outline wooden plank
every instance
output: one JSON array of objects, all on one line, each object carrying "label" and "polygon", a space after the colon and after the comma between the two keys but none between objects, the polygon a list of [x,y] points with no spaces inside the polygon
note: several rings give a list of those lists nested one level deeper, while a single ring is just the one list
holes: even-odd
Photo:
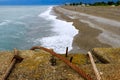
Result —
[{"label": "wooden plank", "polygon": [[96,66],[93,58],[91,52],[88,52],[89,57],[92,65],[93,66],[93,70],[94,70],[97,80],[101,80],[101,77],[98,70]]},{"label": "wooden plank", "polygon": [[17,62],[20,62],[24,59],[19,56],[18,55],[18,50],[16,49],[14,49],[14,55],[9,67],[8,68],[5,73],[2,79],[3,80],[7,80],[7,79],[9,76],[14,67]]},{"label": "wooden plank", "polygon": [[[11,71],[15,65],[17,59],[13,57],[12,61],[10,65],[6,71],[2,79],[3,80],[7,80],[7,79],[9,76],[11,72]],[[14,55],[18,55],[18,53],[17,49],[14,49]]]}]

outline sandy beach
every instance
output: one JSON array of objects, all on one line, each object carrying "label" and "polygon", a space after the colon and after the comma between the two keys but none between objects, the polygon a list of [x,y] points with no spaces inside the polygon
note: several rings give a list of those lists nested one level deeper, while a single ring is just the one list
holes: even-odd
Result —
[{"label": "sandy beach", "polygon": [[71,52],[86,52],[91,49],[97,47],[120,47],[120,15],[120,8],[118,7],[82,7],[76,6],[78,7],[70,6],[64,6],[60,7],[56,7],[54,8],[54,12],[55,12],[59,19],[65,20],[69,22],[73,22],[73,24],[78,31],[79,29],[79,33],[74,37],[73,44],[72,43],[73,49],[72,48]]}]

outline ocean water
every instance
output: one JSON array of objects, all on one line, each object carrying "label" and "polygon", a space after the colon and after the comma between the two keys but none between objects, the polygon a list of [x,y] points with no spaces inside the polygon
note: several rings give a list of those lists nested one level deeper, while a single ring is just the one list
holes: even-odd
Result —
[{"label": "ocean water", "polygon": [[53,6],[0,6],[0,50],[12,50],[15,48],[23,50],[28,49],[29,49],[33,46],[41,46],[49,48],[53,48],[54,50],[55,51],[59,53],[64,53],[66,47],[69,47],[69,50],[72,49],[72,44],[73,38],[78,32],[74,27],[73,25],[72,27],[72,22],[68,22],[57,19],[55,18],[58,16],[56,16],[51,13],[52,11]]}]

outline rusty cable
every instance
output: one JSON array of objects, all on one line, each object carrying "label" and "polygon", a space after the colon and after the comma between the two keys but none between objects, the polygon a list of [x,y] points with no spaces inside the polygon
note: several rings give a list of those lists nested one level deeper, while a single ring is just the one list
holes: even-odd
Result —
[{"label": "rusty cable", "polygon": [[81,76],[87,80],[94,80],[88,75],[81,69],[75,65],[71,63],[69,63],[71,62],[62,56],[58,54],[57,54],[53,51],[52,51],[49,49],[43,47],[37,46],[35,46],[33,47],[29,50],[41,49],[47,52],[48,52],[54,56],[55,56],[60,59],[64,62],[74,70],[80,74]]}]

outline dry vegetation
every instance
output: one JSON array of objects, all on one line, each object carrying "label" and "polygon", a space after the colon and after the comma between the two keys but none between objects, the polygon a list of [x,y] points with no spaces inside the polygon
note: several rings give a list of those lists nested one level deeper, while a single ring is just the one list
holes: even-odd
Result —
[{"label": "dry vegetation", "polygon": [[120,65],[119,62],[120,64],[120,48],[95,48],[94,50],[97,54],[101,56],[110,62],[109,64],[97,64],[98,69],[103,73],[102,76],[103,80],[119,80],[120,78],[119,74],[120,76],[120,67],[119,69]]},{"label": "dry vegetation", "polygon": [[[16,65],[9,77],[9,80],[44,80],[84,80],[81,76],[64,63],[62,61],[55,57],[57,59],[57,63],[56,66],[51,66],[50,60],[52,55],[42,50],[34,51],[26,50],[24,51],[19,51],[19,55],[25,59],[20,63],[16,64]],[[110,61],[110,63],[108,64],[104,64],[99,62],[101,61],[97,61],[96,64],[98,68],[98,69],[102,74],[102,80],[116,80],[120,79],[119,72],[120,74],[120,58],[119,60],[120,54],[120,48],[95,48],[94,51],[95,51],[97,55],[101,55],[102,56],[106,59]],[[79,54],[69,54],[67,58],[68,59],[70,59],[71,56],[73,56],[73,60],[72,63],[77,65],[78,66],[82,69],[94,79],[96,79],[91,65],[89,60],[86,54],[81,54],[77,53]],[[3,76],[11,61],[13,54],[13,52],[9,52],[5,51],[7,52],[0,52],[0,79]],[[66,55],[62,54],[60,55],[64,56]],[[97,60],[94,57],[95,61]]]},{"label": "dry vegetation", "polygon": [[[80,76],[73,70],[68,66],[63,63],[62,61],[57,58],[56,57],[57,61],[57,65],[55,66],[51,66],[51,64],[50,60],[52,55],[42,50],[34,51],[27,50],[23,51],[19,51],[19,55],[23,58],[25,59],[20,63],[16,64],[16,65],[9,77],[9,80],[27,80],[25,79],[30,80],[75,80],[73,79],[78,80],[85,80],[80,77],[82,76]],[[0,79],[1,79],[9,65],[11,61],[13,56],[13,52],[0,52]],[[86,61],[85,55],[81,54],[72,55],[72,53],[68,58],[68,59],[72,56],[74,56],[73,63],[76,63],[77,65],[84,64]],[[82,60],[81,62],[79,61]],[[62,56],[64,56],[63,54]],[[79,59],[80,58],[82,59]],[[76,62],[77,61],[79,62]]]}]

